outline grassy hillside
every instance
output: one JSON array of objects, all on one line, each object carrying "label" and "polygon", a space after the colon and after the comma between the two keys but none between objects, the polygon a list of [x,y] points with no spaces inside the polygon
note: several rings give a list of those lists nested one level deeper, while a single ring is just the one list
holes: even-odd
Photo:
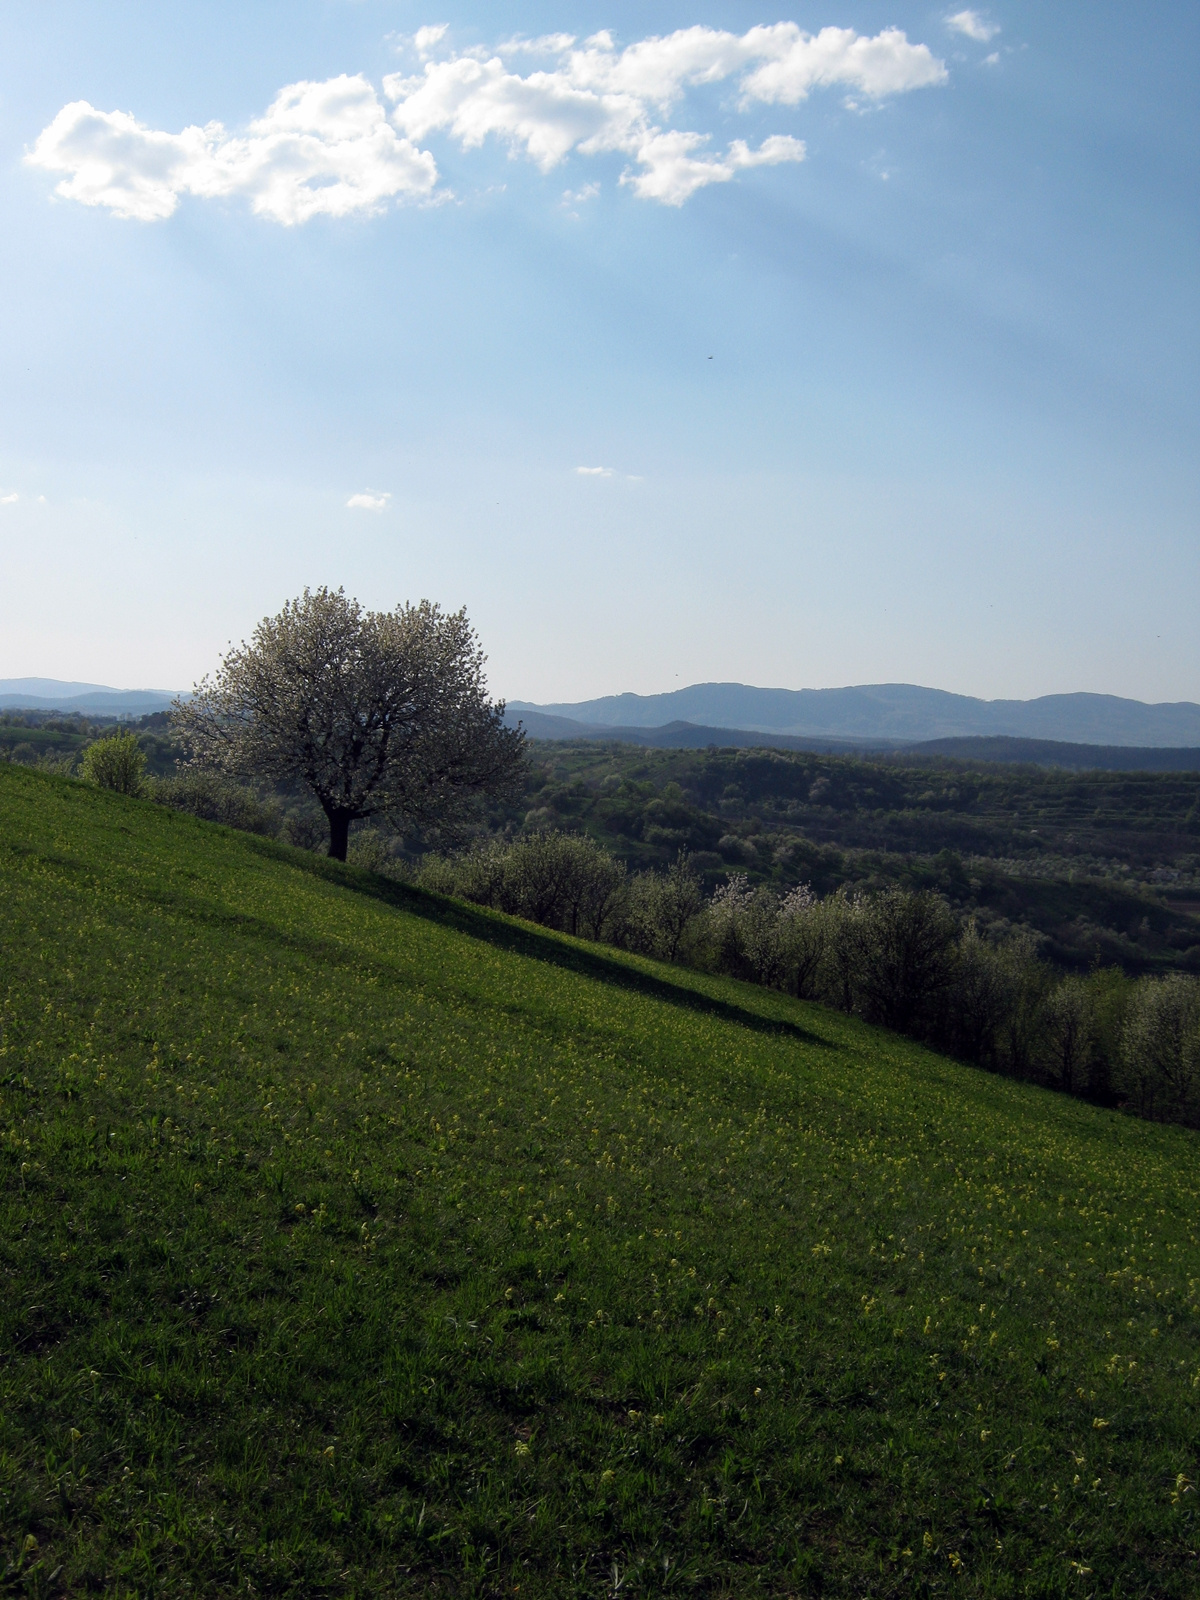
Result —
[{"label": "grassy hillside", "polygon": [[591,1596],[610,1594],[1186,1596],[1200,1587],[1194,1505],[1200,1389],[1197,1135],[1134,1121],[958,1066],[846,1019],[768,993],[582,945],[44,773],[0,766],[0,1573],[11,1594]]}]

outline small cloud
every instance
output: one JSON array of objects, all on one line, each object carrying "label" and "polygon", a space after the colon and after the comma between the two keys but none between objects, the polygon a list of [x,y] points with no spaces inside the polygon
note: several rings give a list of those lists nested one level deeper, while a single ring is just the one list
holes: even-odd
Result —
[{"label": "small cloud", "polygon": [[965,9],[945,18],[946,26],[950,29],[980,43],[987,43],[1001,31],[999,26],[986,20],[979,12],[971,9]]},{"label": "small cloud", "polygon": [[601,190],[598,182],[590,182],[575,190],[568,189],[563,192],[562,204],[570,206],[586,202],[597,196]]},{"label": "small cloud", "polygon": [[418,29],[414,36],[413,41],[418,54],[424,57],[431,53],[448,31],[448,24],[443,23],[438,25],[427,25]]},{"label": "small cloud", "polygon": [[613,469],[601,466],[576,466],[575,471],[578,475],[596,477],[603,477],[607,478],[613,476]]},{"label": "small cloud", "polygon": [[999,52],[993,52],[984,58],[984,64],[989,65],[999,65],[1001,58]]},{"label": "small cloud", "polygon": [[350,509],[358,509],[375,512],[381,512],[386,508],[392,497],[390,492],[376,494],[369,492],[362,492],[351,495],[346,502],[346,507]]},{"label": "small cloud", "polygon": [[531,38],[515,36],[503,42],[496,47],[496,53],[502,56],[514,54],[549,55],[561,55],[575,43],[575,35],[560,32]]},{"label": "small cloud", "polygon": [[19,494],[15,492],[0,497],[0,505],[7,505],[16,503],[19,499]]}]

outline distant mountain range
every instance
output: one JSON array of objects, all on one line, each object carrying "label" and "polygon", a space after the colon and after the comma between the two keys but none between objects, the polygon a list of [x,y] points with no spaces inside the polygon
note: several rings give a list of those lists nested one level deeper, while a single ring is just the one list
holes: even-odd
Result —
[{"label": "distant mountain range", "polygon": [[30,710],[114,716],[140,716],[167,709],[175,696],[175,692],[150,690],[122,691],[107,686],[31,677],[0,680],[0,710]]},{"label": "distant mountain range", "polygon": [[733,730],[878,747],[957,738],[1015,738],[1097,745],[1180,749],[1200,747],[1200,705],[1190,702],[1151,704],[1113,696],[1083,693],[1050,695],[1030,700],[985,700],[902,683],[815,690],[769,689],[731,683],[697,685],[658,695],[621,694],[578,703],[541,705],[510,700],[509,716],[521,718],[535,737],[579,737],[566,731],[534,733],[534,715],[608,731],[607,737],[618,737],[616,730],[661,729],[682,723],[711,730]]},{"label": "distant mountain range", "polygon": [[[834,753],[897,750],[967,759],[1130,770],[1200,770],[1200,705],[1190,702],[1152,704],[1111,696],[1082,693],[1017,700],[989,701],[911,685],[873,685],[821,690],[764,689],[739,684],[706,684],[652,696],[624,694],[578,703],[546,705],[509,701],[506,720],[520,723],[537,740],[606,739],[658,747],[767,746]],[[177,693],[164,690],[121,691],[104,685],[32,677],[0,680],[0,710],[61,711],[103,716],[139,716],[167,709]]]}]

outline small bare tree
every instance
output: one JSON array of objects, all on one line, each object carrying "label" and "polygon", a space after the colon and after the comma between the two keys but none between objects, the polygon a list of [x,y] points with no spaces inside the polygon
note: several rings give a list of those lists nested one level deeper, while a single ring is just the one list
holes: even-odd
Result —
[{"label": "small bare tree", "polygon": [[188,702],[174,702],[173,717],[198,767],[304,785],[317,798],[329,823],[329,855],[345,861],[351,822],[381,814],[408,825],[448,825],[471,796],[512,792],[519,783],[524,763],[524,733],[504,726],[504,705],[488,700],[483,673],[484,657],[464,611],[447,614],[426,600],[388,613],[368,612],[338,589],[305,593],[259,624],[250,642],[228,652],[213,679],[204,679]]}]

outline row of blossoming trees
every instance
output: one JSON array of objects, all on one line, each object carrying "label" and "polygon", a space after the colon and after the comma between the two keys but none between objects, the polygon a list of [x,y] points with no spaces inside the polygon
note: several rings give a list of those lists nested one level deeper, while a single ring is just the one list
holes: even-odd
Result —
[{"label": "row of blossoming trees", "polygon": [[1045,1083],[1157,1118],[1200,1123],[1200,980],[1180,975],[1131,979],[1115,969],[1065,977],[1041,960],[1028,936],[993,944],[969,921],[963,924],[940,895],[894,889],[867,897],[841,891],[819,900],[806,885],[782,894],[734,876],[706,902],[698,878],[682,856],[667,873],[631,873],[588,837],[547,830],[507,843],[498,840],[458,857],[428,857],[417,880],[423,886],[618,947],[723,973],[829,1005],[901,1032],[994,1071]]}]

